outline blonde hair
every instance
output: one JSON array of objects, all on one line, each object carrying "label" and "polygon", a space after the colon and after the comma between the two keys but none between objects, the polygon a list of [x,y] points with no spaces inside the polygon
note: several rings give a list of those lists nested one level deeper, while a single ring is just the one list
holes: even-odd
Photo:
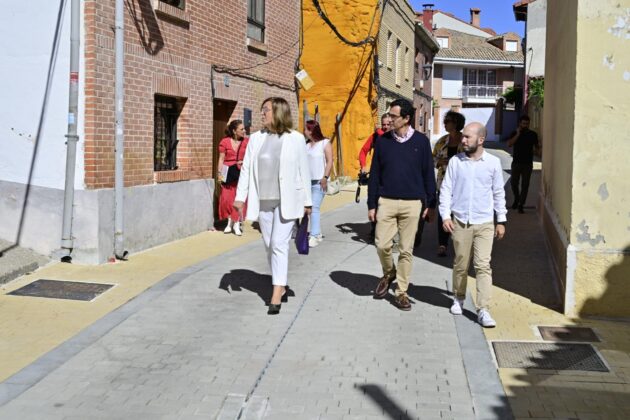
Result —
[{"label": "blonde hair", "polygon": [[293,127],[293,123],[290,106],[284,98],[278,97],[269,97],[262,102],[261,109],[263,108],[264,104],[270,102],[272,106],[272,122],[270,127],[268,127],[269,131],[278,134],[289,133]]}]

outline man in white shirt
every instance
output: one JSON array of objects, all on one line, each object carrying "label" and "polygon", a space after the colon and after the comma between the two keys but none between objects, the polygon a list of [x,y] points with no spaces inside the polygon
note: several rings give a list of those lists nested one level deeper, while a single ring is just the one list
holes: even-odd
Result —
[{"label": "man in white shirt", "polygon": [[[483,145],[487,132],[482,124],[475,122],[464,127],[462,142],[464,152],[456,155],[450,161],[440,191],[439,211],[442,218],[444,230],[452,234],[455,253],[453,272],[453,288],[454,298],[450,312],[455,315],[461,315],[466,292],[469,265],[471,253],[474,248],[473,264],[475,268],[477,291],[476,304],[479,323],[486,328],[495,327],[496,323],[487,310],[491,299],[492,273],[490,264],[493,238],[502,239],[505,233],[505,227],[507,210],[505,200],[504,184],[500,160],[484,150]],[[494,222],[495,214],[497,222],[496,227]]]}]

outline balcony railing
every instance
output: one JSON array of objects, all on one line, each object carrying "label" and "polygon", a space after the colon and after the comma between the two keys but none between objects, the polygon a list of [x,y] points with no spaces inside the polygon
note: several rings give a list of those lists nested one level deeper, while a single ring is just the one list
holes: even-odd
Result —
[{"label": "balcony railing", "polygon": [[503,86],[497,85],[498,86],[490,85],[463,85],[461,92],[461,97],[465,100],[473,100],[477,99],[484,100],[496,100],[503,94],[504,90]]}]

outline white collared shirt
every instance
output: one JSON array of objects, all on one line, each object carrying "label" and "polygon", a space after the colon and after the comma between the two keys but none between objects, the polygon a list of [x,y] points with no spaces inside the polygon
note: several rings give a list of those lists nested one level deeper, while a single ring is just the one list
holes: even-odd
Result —
[{"label": "white collared shirt", "polygon": [[415,130],[410,126],[409,126],[406,134],[402,137],[398,136],[398,135],[395,130],[391,130],[393,135],[395,140],[400,143],[403,143],[409,140],[413,135]]},{"label": "white collared shirt", "polygon": [[440,190],[439,205],[439,211],[443,220],[451,219],[451,214],[462,223],[473,224],[481,224],[493,221],[496,213],[497,222],[505,222],[507,213],[502,169],[500,159],[484,151],[479,160],[470,159],[465,153],[460,153],[450,159]]}]

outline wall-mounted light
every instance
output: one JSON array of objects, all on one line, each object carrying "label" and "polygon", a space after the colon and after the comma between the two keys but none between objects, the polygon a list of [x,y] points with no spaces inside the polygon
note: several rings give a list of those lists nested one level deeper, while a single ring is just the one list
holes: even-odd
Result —
[{"label": "wall-mounted light", "polygon": [[422,66],[424,80],[428,80],[431,76],[432,68],[432,64],[427,63]]}]

